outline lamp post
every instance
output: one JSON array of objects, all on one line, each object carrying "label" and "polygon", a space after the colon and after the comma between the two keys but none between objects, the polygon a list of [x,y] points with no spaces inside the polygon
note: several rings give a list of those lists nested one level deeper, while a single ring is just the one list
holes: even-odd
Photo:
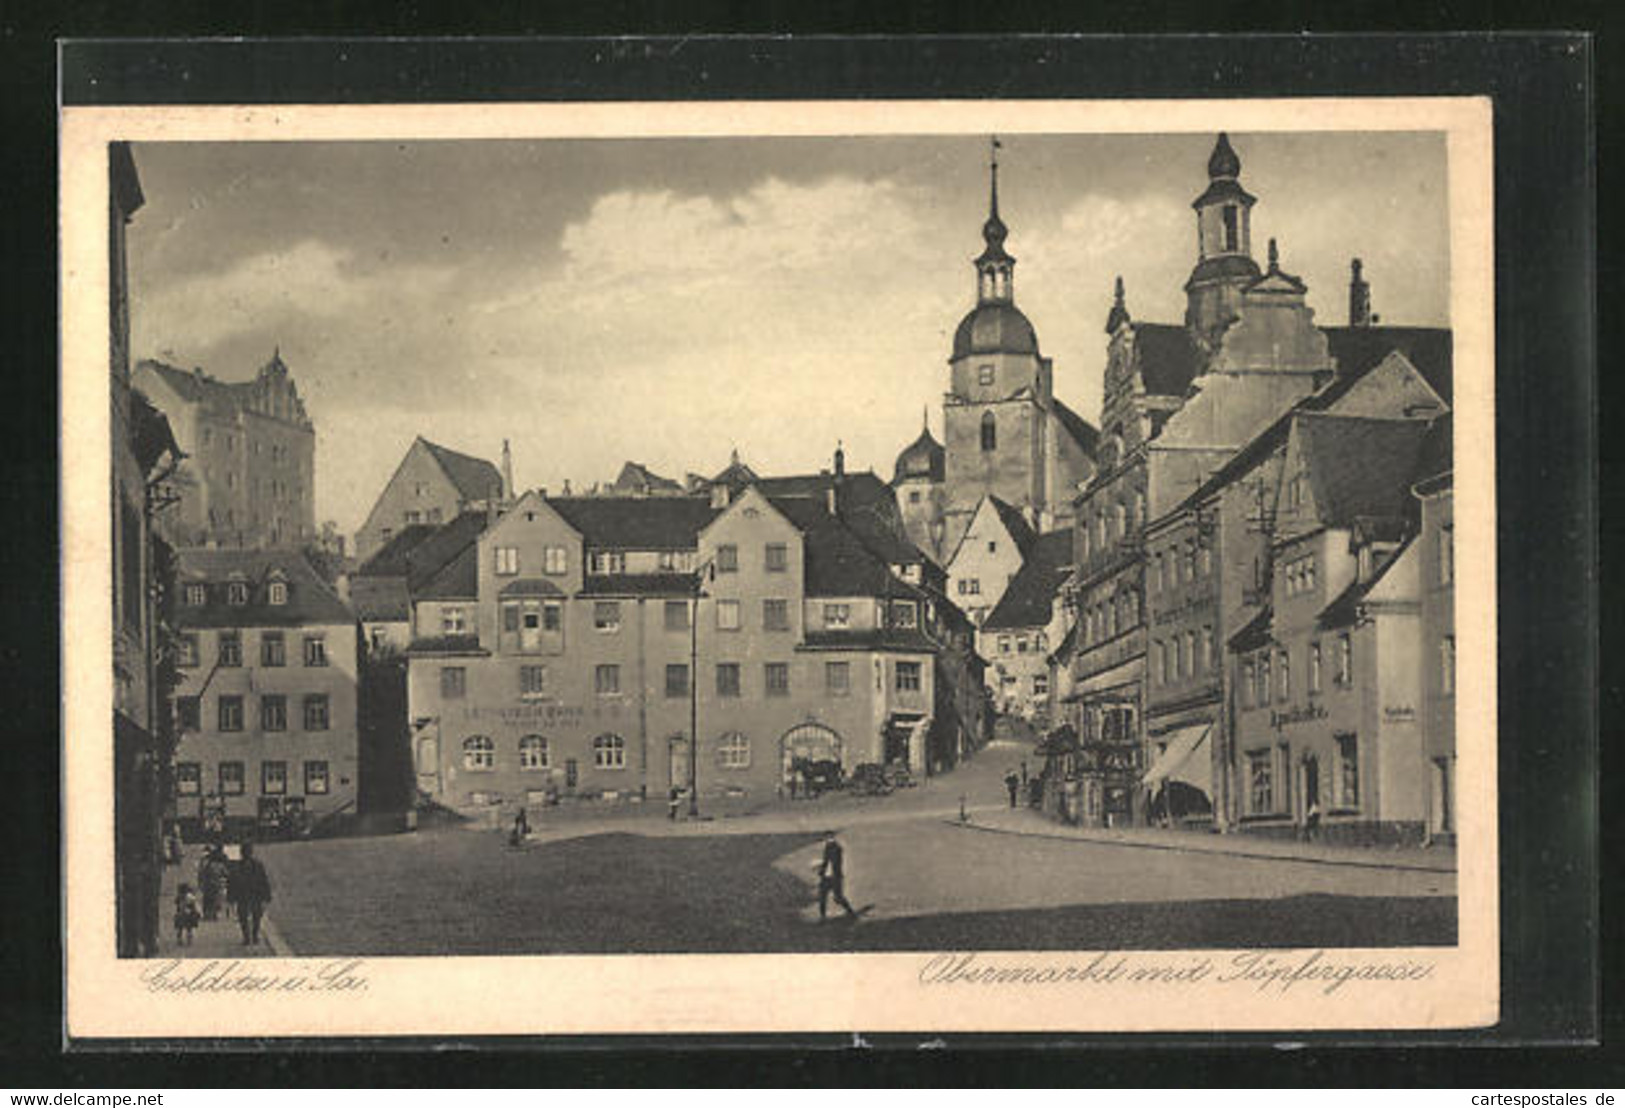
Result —
[{"label": "lamp post", "polygon": [[696,565],[694,587],[690,613],[690,633],[689,697],[690,701],[689,755],[687,790],[688,794],[688,813],[691,818],[697,818],[699,814],[697,792],[697,766],[699,758],[698,741],[698,640],[699,602],[703,595],[703,585],[714,563],[709,561]]}]

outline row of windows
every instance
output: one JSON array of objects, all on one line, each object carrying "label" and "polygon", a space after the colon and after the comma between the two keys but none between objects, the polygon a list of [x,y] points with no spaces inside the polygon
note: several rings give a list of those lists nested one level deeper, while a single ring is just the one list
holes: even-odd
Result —
[{"label": "row of windows", "polygon": [[[222,761],[217,766],[217,793],[224,796],[243,795],[245,791],[245,764],[240,761]],[[265,761],[260,764],[261,795],[284,795],[288,788],[288,764],[282,761]],[[177,796],[196,796],[202,792],[202,766],[196,762],[177,762],[175,766],[174,787]],[[304,794],[309,795],[326,795],[331,787],[328,761],[316,760],[303,762]]]},{"label": "row of windows", "polygon": [[[1262,747],[1246,751],[1247,778],[1246,811],[1249,816],[1283,815],[1291,809],[1290,745],[1283,743],[1275,747]],[[1360,803],[1360,768],[1357,736],[1352,733],[1338,733],[1333,736],[1334,757],[1327,798],[1333,806],[1344,809],[1357,809]],[[1313,791],[1306,797],[1306,802],[1321,803],[1321,782],[1318,761],[1312,759],[1303,763],[1305,779],[1302,784]]]},{"label": "row of windows", "polygon": [[1114,599],[1105,599],[1085,610],[1082,630],[1084,645],[1088,646],[1109,640],[1135,627],[1140,620],[1140,607],[1138,594],[1132,591],[1124,591]]},{"label": "row of windows", "polygon": [[[527,735],[518,740],[516,751],[519,770],[529,772],[547,771],[553,768],[554,757],[550,740],[542,735]],[[715,758],[717,766],[727,769],[748,769],[751,764],[751,746],[749,738],[740,732],[728,732],[715,741]],[[497,745],[489,736],[477,735],[464,739],[461,749],[463,770],[471,772],[493,772],[497,767]],[[627,767],[627,745],[623,737],[610,733],[596,736],[592,743],[593,767],[600,770],[621,770]]]},{"label": "row of windows", "polygon": [[1082,547],[1081,556],[1086,559],[1092,554],[1106,551],[1111,543],[1124,539],[1146,524],[1146,500],[1143,492],[1136,492],[1131,500],[1115,501],[1081,517],[1081,526],[1078,532]]},{"label": "row of windows", "polygon": [[1048,651],[1049,645],[1048,634],[1040,629],[1031,635],[1024,633],[1013,635],[999,635],[997,641],[997,649],[1000,654],[1010,654],[1013,648],[1015,653],[1020,654],[1029,652],[1044,653]]},{"label": "row of windows", "polygon": [[[561,631],[564,605],[560,601],[505,602],[502,606],[502,630],[507,633],[529,630]],[[787,599],[771,598],[761,600],[761,628],[767,631],[787,631],[791,629],[790,603]],[[618,632],[622,626],[622,605],[620,601],[594,601],[593,606],[593,626],[598,631],[607,633]],[[716,630],[737,631],[743,628],[742,603],[736,600],[716,600],[714,604]],[[689,631],[690,601],[665,601],[662,617],[665,631]],[[446,606],[441,609],[441,631],[445,634],[463,634],[469,630],[468,612],[463,606]],[[891,601],[888,608],[891,627],[909,628],[917,627],[918,609],[912,601]],[[850,627],[851,604],[838,602],[823,604],[824,627],[834,629]]]},{"label": "row of windows", "polygon": [[[1240,694],[1243,708],[1268,706],[1273,700],[1286,703],[1292,696],[1292,678],[1291,655],[1286,648],[1273,651],[1266,649],[1244,660]],[[1352,642],[1349,634],[1345,632],[1336,637],[1333,681],[1340,686],[1352,685]],[[1323,646],[1319,640],[1309,643],[1307,677],[1309,694],[1319,694],[1323,687]]]},{"label": "row of windows", "polygon": [[[259,730],[270,732],[288,731],[288,697],[280,694],[266,694],[259,697]],[[245,698],[240,695],[230,694],[217,696],[216,730],[223,732],[241,732],[245,725]],[[330,701],[327,694],[307,694],[302,699],[303,731],[327,731],[331,725]],[[176,724],[181,731],[197,732],[202,730],[201,722],[202,709],[200,696],[185,696],[176,698]]]},{"label": "row of windows", "polygon": [[[1031,692],[1033,696],[1047,696],[1049,689],[1049,677],[1047,673],[1031,674],[1030,681]],[[1000,680],[1001,687],[1013,696],[1017,692],[1016,687],[1019,683],[1019,678],[1012,674],[1002,674]]]},{"label": "row of windows", "polygon": [[1193,582],[1208,578],[1212,571],[1212,549],[1195,538],[1174,545],[1153,555],[1147,573],[1147,587],[1153,593],[1175,587],[1184,582]]},{"label": "row of windows", "polygon": [[[784,697],[790,695],[790,668],[788,663],[770,662],[763,665],[763,692],[768,697]],[[742,668],[739,663],[725,662],[715,666],[715,687],[717,696],[732,698],[742,696]],[[524,665],[518,670],[519,692],[522,697],[547,695],[549,674],[545,665]],[[851,688],[851,663],[844,661],[825,662],[825,693],[834,696],[849,696]],[[467,669],[462,666],[443,666],[440,670],[440,692],[442,699],[464,699],[467,695]],[[594,669],[594,692],[601,697],[617,696],[622,693],[621,668],[618,664],[600,664]],[[922,680],[921,662],[899,661],[895,667],[894,688],[900,692],[919,692]],[[665,696],[675,698],[689,696],[689,667],[685,664],[672,664],[665,667]]]},{"label": "row of windows", "polygon": [[1286,594],[1292,596],[1314,592],[1317,581],[1317,569],[1315,556],[1311,555],[1296,559],[1286,564],[1283,569]]},{"label": "row of windows", "polygon": [[[247,581],[232,581],[225,584],[225,599],[228,604],[234,606],[245,606],[250,602],[251,589]],[[183,599],[186,606],[201,607],[207,603],[209,588],[206,584],[194,582],[184,585]],[[272,580],[266,587],[266,602],[273,606],[283,606],[287,604],[289,595],[288,585],[285,581]]]},{"label": "row of windows", "polygon": [[1166,640],[1155,640],[1152,645],[1152,678],[1156,684],[1165,685],[1211,673],[1214,667],[1214,634],[1211,626],[1204,626],[1199,632],[1193,629],[1182,634],[1176,634]]},{"label": "row of windows", "polygon": [[[243,633],[233,630],[218,632],[217,645],[217,664],[222,667],[234,668],[243,666]],[[283,631],[260,631],[260,666],[273,668],[286,666],[286,643]],[[307,635],[303,637],[302,662],[306,667],[324,667],[329,664],[325,637],[321,635]],[[184,669],[200,666],[199,634],[186,632],[180,636],[177,664]]]}]

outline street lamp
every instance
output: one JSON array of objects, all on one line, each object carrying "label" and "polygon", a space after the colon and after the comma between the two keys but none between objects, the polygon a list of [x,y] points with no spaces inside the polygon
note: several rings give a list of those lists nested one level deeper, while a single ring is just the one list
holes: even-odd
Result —
[{"label": "street lamp", "polygon": [[697,793],[697,766],[699,758],[698,741],[698,641],[699,601],[704,596],[703,585],[714,565],[714,561],[708,561],[696,567],[690,614],[690,629],[691,633],[689,679],[690,718],[688,779],[687,783],[689,816],[696,819],[699,815]]}]

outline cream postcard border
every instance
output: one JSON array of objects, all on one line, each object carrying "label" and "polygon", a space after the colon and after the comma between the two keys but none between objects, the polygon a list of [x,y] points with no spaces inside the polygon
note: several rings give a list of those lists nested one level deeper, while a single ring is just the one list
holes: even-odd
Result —
[{"label": "cream postcard border", "polygon": [[[65,108],[60,130],[64,861],[66,1031],[72,1038],[849,1031],[1285,1031],[1449,1028],[1493,1025],[1500,1011],[1497,869],[1492,135],[1490,101],[1480,98],[1347,98],[1325,99],[1140,101],[918,101]],[[923,984],[920,974],[932,954],[468,957],[370,958],[349,972],[366,984],[355,991],[154,994],[141,981],[149,962],[114,958],[109,456],[107,142],[802,135],[1235,132],[1432,130],[1447,133],[1456,444],[1455,496],[1459,836],[1458,947],[1326,951],[1328,962],[1431,965],[1420,980],[1264,986],[1208,979],[1177,984]],[[977,952],[978,965],[1041,968],[1088,965],[1094,952]],[[1203,954],[1222,965],[1231,952],[1127,952],[1130,965],[1188,966]],[[338,959],[256,961],[255,973],[310,976]]]}]

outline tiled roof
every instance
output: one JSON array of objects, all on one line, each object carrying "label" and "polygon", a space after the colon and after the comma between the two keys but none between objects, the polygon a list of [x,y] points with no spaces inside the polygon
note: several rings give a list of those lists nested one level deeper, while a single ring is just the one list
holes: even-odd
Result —
[{"label": "tiled roof", "polygon": [[[354,624],[355,614],[321,578],[301,553],[287,551],[225,550],[182,550],[177,556],[177,579],[183,590],[176,608],[176,623],[182,628],[255,627]],[[206,588],[206,603],[198,607],[185,603],[184,585],[202,583]],[[269,602],[270,585],[279,572],[287,587],[287,603],[275,606]],[[248,604],[228,604],[228,582],[240,581],[248,585]]]},{"label": "tiled roof", "polygon": [[649,574],[589,575],[584,578],[581,596],[627,597],[648,596],[687,597],[693,596],[696,578],[693,573],[662,572]]},{"label": "tiled roof", "polygon": [[[476,543],[490,521],[484,511],[463,512],[418,542],[405,556],[409,589],[416,595],[434,586],[454,562],[467,554],[469,561],[468,573],[477,571]],[[454,596],[472,595],[473,585],[468,593],[454,592],[429,592],[431,596],[447,595]],[[438,587],[444,589],[452,586],[442,583]]]},{"label": "tiled roof", "polygon": [[828,513],[823,502],[810,498],[785,497],[773,500],[771,504],[804,534],[804,592],[809,597],[863,596],[919,598],[922,594],[917,588],[899,580],[891,573],[888,563],[868,546],[853,529]]},{"label": "tiled roof", "polygon": [[934,654],[937,646],[918,628],[888,628],[874,630],[810,631],[805,634],[803,649],[814,650],[891,650]]},{"label": "tiled roof", "polygon": [[1038,537],[1021,568],[1009,584],[1000,600],[984,622],[984,629],[1005,629],[1044,626],[1052,619],[1054,597],[1072,570],[1072,532],[1066,529],[1049,532]]},{"label": "tiled roof", "polygon": [[439,525],[429,524],[414,524],[406,526],[394,535],[356,570],[356,577],[381,577],[406,576],[409,570],[408,557],[414,549],[438,529]]},{"label": "tiled roof", "polygon": [[1436,482],[1438,478],[1445,477],[1453,471],[1453,419],[1451,413],[1446,413],[1432,424],[1423,442],[1413,480],[1418,483],[1425,482]]},{"label": "tiled roof", "polygon": [[1380,326],[1324,327],[1331,355],[1336,359],[1339,378],[1362,376],[1396,350],[1404,354],[1446,404],[1452,404],[1453,347],[1451,330],[1445,328]]},{"label": "tiled roof", "polygon": [[433,636],[415,639],[407,650],[410,655],[471,655],[488,656],[490,652],[480,647],[477,635],[470,634]]},{"label": "tiled roof", "polygon": [[1054,399],[1054,405],[1056,413],[1067,432],[1075,440],[1086,455],[1092,459],[1095,457],[1099,435],[1098,430],[1086,420],[1059,399]]},{"label": "tiled roof", "polygon": [[158,461],[167,454],[178,457],[180,452],[167,417],[139,391],[132,390],[129,395],[130,404],[129,421],[129,445],[143,473],[150,473]]},{"label": "tiled roof", "polygon": [[410,620],[411,599],[403,577],[367,577],[355,576],[350,579],[349,588],[350,603],[358,618],[364,622],[394,622]]},{"label": "tiled roof", "polygon": [[1272,620],[1272,608],[1267,604],[1228,640],[1229,649],[1236,652],[1247,652],[1269,645],[1272,641],[1270,632]]},{"label": "tiled roof", "polygon": [[627,460],[612,487],[620,491],[641,492],[659,491],[682,492],[682,485],[677,481],[658,475],[642,464]]},{"label": "tiled roof", "polygon": [[1079,625],[1076,621],[1068,627],[1060,642],[1050,654],[1048,660],[1057,664],[1065,665],[1070,663],[1075,653],[1079,634]]},{"label": "tiled roof", "polygon": [[1297,425],[1321,522],[1332,527],[1351,527],[1358,517],[1406,517],[1411,506],[1410,487],[1428,425],[1418,420],[1388,420],[1305,412],[1298,415]]},{"label": "tiled roof", "polygon": [[719,514],[708,497],[670,496],[653,498],[598,497],[548,498],[547,503],[581,534],[587,547],[626,550],[669,550],[692,549],[697,546],[698,534]]},{"label": "tiled roof", "polygon": [[1187,329],[1181,325],[1138,322],[1132,324],[1138,368],[1147,395],[1184,396],[1200,370],[1202,361],[1201,352]]},{"label": "tiled roof", "polygon": [[999,516],[1003,524],[1025,559],[1029,554],[1036,540],[1037,535],[1020,510],[996,496],[989,494],[987,498]]},{"label": "tiled roof", "polygon": [[432,574],[418,584],[411,585],[411,592],[414,599],[448,600],[452,599],[469,600],[478,599],[478,542],[470,542]]},{"label": "tiled roof", "polygon": [[[222,381],[202,372],[200,368],[189,371],[151,359],[142,360],[136,368],[156,375],[183,400],[189,403],[201,403],[217,409],[255,409],[255,397],[260,395],[268,375],[275,374],[285,375],[288,369],[277,353],[251,380],[231,382]],[[308,417],[302,402],[295,397],[293,410],[286,418],[309,429]]]},{"label": "tiled roof", "polygon": [[439,445],[419,436],[421,441],[465,500],[485,500],[498,498],[503,494],[501,473],[493,463]]}]

